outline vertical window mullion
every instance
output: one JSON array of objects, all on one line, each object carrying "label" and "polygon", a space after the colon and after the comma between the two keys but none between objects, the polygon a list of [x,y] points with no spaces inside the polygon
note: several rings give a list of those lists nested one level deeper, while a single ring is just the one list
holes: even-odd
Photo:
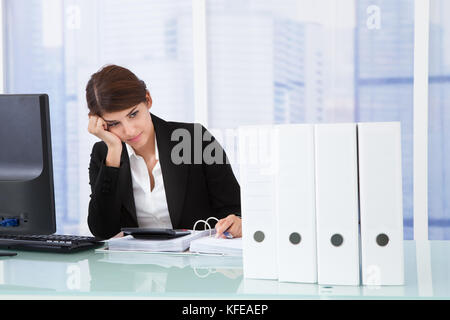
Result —
[{"label": "vertical window mullion", "polygon": [[192,0],[193,28],[193,60],[194,86],[194,112],[195,114],[194,121],[203,124],[206,128],[208,125],[208,102],[207,73],[207,49],[206,26],[206,0]]},{"label": "vertical window mullion", "polygon": [[414,81],[413,94],[414,100],[413,153],[413,164],[414,216],[414,240],[428,240],[428,139],[428,65],[429,29],[429,10],[430,4],[429,0],[415,0],[414,43]]}]

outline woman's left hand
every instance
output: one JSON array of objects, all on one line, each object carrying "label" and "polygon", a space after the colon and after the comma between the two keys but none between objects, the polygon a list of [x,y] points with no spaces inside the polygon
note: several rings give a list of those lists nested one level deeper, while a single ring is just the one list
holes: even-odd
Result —
[{"label": "woman's left hand", "polygon": [[216,238],[227,238],[224,234],[225,231],[235,238],[239,238],[242,237],[242,223],[241,218],[233,214],[230,214],[225,218],[218,221],[215,226],[216,232]]}]

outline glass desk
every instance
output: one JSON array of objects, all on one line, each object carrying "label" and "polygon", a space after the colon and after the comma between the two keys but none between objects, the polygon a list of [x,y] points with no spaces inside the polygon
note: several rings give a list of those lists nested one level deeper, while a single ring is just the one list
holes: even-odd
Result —
[{"label": "glass desk", "polygon": [[166,299],[331,299],[450,299],[450,241],[429,241],[425,242],[405,241],[405,286],[327,286],[314,284],[286,283],[270,280],[243,279],[242,257],[200,256],[196,255],[187,256],[141,253],[100,253],[93,250],[69,255],[19,251],[16,257],[0,257],[0,299],[41,299],[68,298],[72,299],[105,298],[120,299],[124,298],[141,299],[161,298]]}]

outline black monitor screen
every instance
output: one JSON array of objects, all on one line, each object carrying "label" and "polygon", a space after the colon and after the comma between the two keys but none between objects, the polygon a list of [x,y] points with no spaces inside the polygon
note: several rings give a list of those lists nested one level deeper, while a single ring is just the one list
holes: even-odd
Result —
[{"label": "black monitor screen", "polygon": [[1,121],[0,130],[0,180],[28,180],[33,179],[39,176],[43,168],[43,156],[41,126],[41,119],[38,96],[6,96],[0,97],[0,117]]},{"label": "black monitor screen", "polygon": [[0,234],[51,234],[56,232],[51,145],[48,96],[44,94],[29,94],[27,95],[0,95],[0,229]]}]

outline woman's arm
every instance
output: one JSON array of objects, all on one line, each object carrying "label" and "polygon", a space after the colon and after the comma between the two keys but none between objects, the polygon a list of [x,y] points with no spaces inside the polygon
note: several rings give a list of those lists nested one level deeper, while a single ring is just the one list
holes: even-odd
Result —
[{"label": "woman's arm", "polygon": [[[217,233],[220,237],[224,231],[228,230],[233,237],[241,237],[241,217],[240,186],[236,179],[231,166],[225,152],[217,140],[202,126],[203,136],[209,138],[203,141],[203,155],[209,156],[209,150],[214,150],[214,155],[209,159],[203,159],[203,168],[207,183],[209,196],[211,205],[214,210],[217,217],[222,218],[216,225]],[[216,161],[211,161],[213,157]]]},{"label": "woman's arm", "polygon": [[[225,152],[217,140],[202,126],[203,137],[207,138],[203,143],[203,170],[206,177],[211,204],[213,208],[220,217],[226,214],[232,214],[240,215],[241,210],[240,197],[240,187],[235,177],[231,166]],[[212,150],[214,150],[214,154],[208,160],[207,158]]]},{"label": "woman's arm", "polygon": [[123,146],[119,137],[109,131],[106,123],[101,117],[94,115],[89,115],[88,131],[103,141],[95,144],[92,151],[89,169],[89,176],[91,188],[91,199],[89,205],[88,224],[91,231],[95,236],[106,239],[115,236],[120,230],[120,203],[118,193],[118,180],[120,165],[120,160]]},{"label": "woman's arm", "polygon": [[[119,233],[121,228],[120,221],[121,209],[120,197],[118,193],[119,187],[118,182],[120,167],[106,166],[108,149],[105,143],[101,142],[97,142],[94,146],[91,155],[89,170],[89,182],[91,186],[91,197],[89,205],[88,224],[89,228],[93,235],[104,239],[108,239]],[[120,166],[120,156],[119,158],[119,166]]]}]

